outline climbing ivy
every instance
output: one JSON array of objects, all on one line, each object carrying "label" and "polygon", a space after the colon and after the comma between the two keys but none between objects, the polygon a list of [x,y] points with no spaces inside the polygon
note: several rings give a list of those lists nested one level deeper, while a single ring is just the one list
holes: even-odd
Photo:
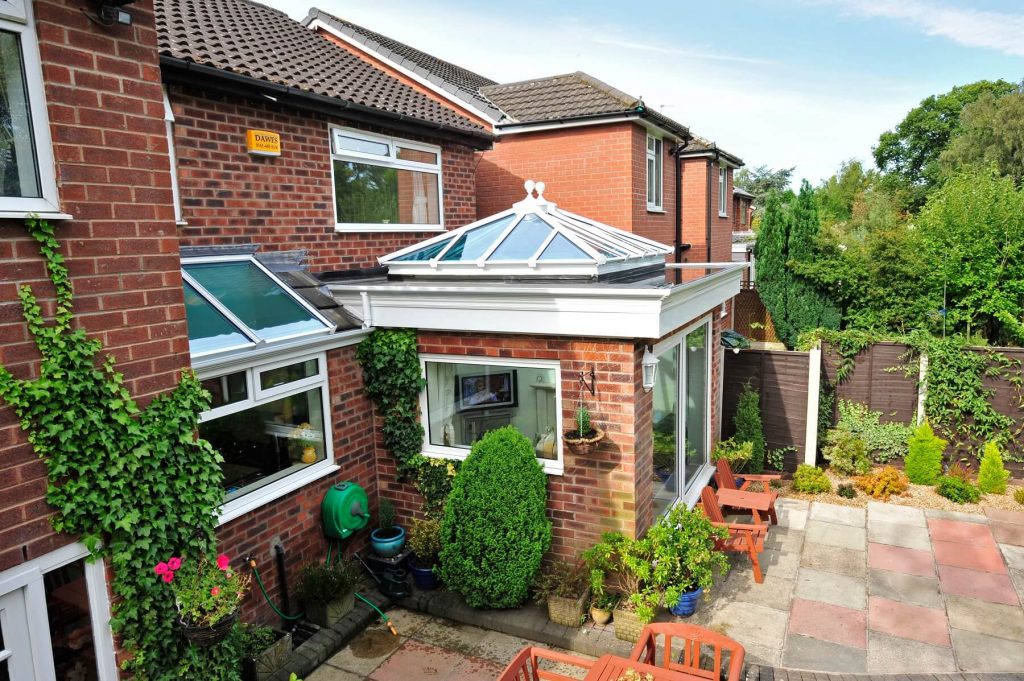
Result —
[{"label": "climbing ivy", "polygon": [[113,568],[112,589],[115,595],[111,625],[132,657],[124,666],[139,679],[175,679],[185,676],[209,679],[237,679],[238,659],[219,647],[189,650],[176,630],[177,614],[169,592],[152,571],[155,564],[171,555],[196,555],[214,548],[215,511],[222,500],[221,456],[196,435],[199,413],[209,407],[209,397],[191,371],[184,371],[177,389],[155,398],[144,411],[133,401],[111,356],[100,357],[102,342],[73,327],[72,287],[54,230],[45,220],[28,219],[28,231],[37,242],[55,292],[54,315],[49,324],[30,285],[18,289],[24,317],[41,357],[38,377],[22,379],[0,366],[0,397],[13,408],[36,453],[45,461],[48,471],[47,501],[58,510],[51,523],[58,532],[79,535],[94,559],[107,558]]}]

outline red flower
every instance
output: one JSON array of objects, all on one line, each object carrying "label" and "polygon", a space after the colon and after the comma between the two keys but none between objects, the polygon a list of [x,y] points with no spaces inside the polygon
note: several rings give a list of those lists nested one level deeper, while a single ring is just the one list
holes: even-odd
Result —
[{"label": "red flower", "polygon": [[154,568],[155,573],[158,575],[166,575],[169,571],[169,565],[165,562],[159,562]]},{"label": "red flower", "polygon": [[229,566],[229,557],[225,554],[220,554],[217,558],[217,565],[219,569],[223,570],[227,570]]},{"label": "red flower", "polygon": [[171,571],[165,572],[162,576],[163,581],[167,583],[171,583],[172,582],[174,578],[174,573]]},{"label": "red flower", "polygon": [[221,591],[220,588],[215,586],[211,590],[211,595],[215,596],[219,595],[220,591]]},{"label": "red flower", "polygon": [[172,557],[167,561],[167,565],[170,570],[174,571],[180,568],[181,564],[181,559],[178,557]]}]

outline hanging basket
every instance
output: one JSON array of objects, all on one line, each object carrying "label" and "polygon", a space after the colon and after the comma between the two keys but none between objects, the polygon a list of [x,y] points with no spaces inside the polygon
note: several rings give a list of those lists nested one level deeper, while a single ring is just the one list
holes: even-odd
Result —
[{"label": "hanging basket", "polygon": [[595,427],[587,435],[587,437],[580,437],[578,431],[572,431],[568,432],[563,435],[563,441],[576,453],[582,455],[588,455],[605,437],[605,431]]},{"label": "hanging basket", "polygon": [[182,635],[192,644],[199,647],[206,647],[214,645],[225,639],[232,629],[237,618],[237,609],[211,626],[196,626],[180,621]]}]

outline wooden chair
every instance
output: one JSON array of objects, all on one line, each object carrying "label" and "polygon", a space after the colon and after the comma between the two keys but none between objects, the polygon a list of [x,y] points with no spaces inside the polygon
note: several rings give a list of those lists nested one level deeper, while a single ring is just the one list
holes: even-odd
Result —
[{"label": "wooden chair", "polygon": [[[741,644],[721,634],[694,625],[682,623],[656,623],[645,626],[631,654],[630,659],[712,681],[722,680],[723,653],[728,653],[727,670],[727,681],[739,681],[742,673],[745,651]],[[659,642],[662,652],[660,665],[658,661]],[[710,662],[710,669],[703,665],[704,661]]]},{"label": "wooden chair", "polygon": [[591,661],[537,647],[528,646],[522,649],[499,676],[497,681],[574,681],[575,677],[568,677],[540,667],[540,662],[545,659],[551,662],[576,666],[589,672],[593,664]]},{"label": "wooden chair", "polygon": [[770,500],[768,515],[772,524],[777,525],[778,521],[775,504],[779,494],[771,490],[769,486],[770,481],[782,479],[780,474],[743,474],[744,481],[742,485],[738,486],[728,461],[720,458],[717,462],[716,482],[719,488],[747,492],[751,482],[761,482],[764,489],[762,493],[769,495]]},{"label": "wooden chair", "polygon": [[730,523],[725,520],[715,492],[710,486],[705,486],[701,492],[701,506],[705,514],[714,526],[727,528],[729,535],[726,539],[716,539],[716,550],[747,553],[753,566],[754,575],[756,583],[763,583],[763,576],[759,561],[758,554],[763,551],[769,525],[763,523],[749,524]]}]

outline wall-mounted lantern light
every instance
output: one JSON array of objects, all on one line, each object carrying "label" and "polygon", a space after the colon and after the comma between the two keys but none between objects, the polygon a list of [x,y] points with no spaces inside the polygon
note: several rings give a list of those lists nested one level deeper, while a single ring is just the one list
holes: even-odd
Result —
[{"label": "wall-mounted lantern light", "polygon": [[642,387],[647,394],[655,387],[658,365],[658,360],[649,347],[645,349],[642,361]]}]

